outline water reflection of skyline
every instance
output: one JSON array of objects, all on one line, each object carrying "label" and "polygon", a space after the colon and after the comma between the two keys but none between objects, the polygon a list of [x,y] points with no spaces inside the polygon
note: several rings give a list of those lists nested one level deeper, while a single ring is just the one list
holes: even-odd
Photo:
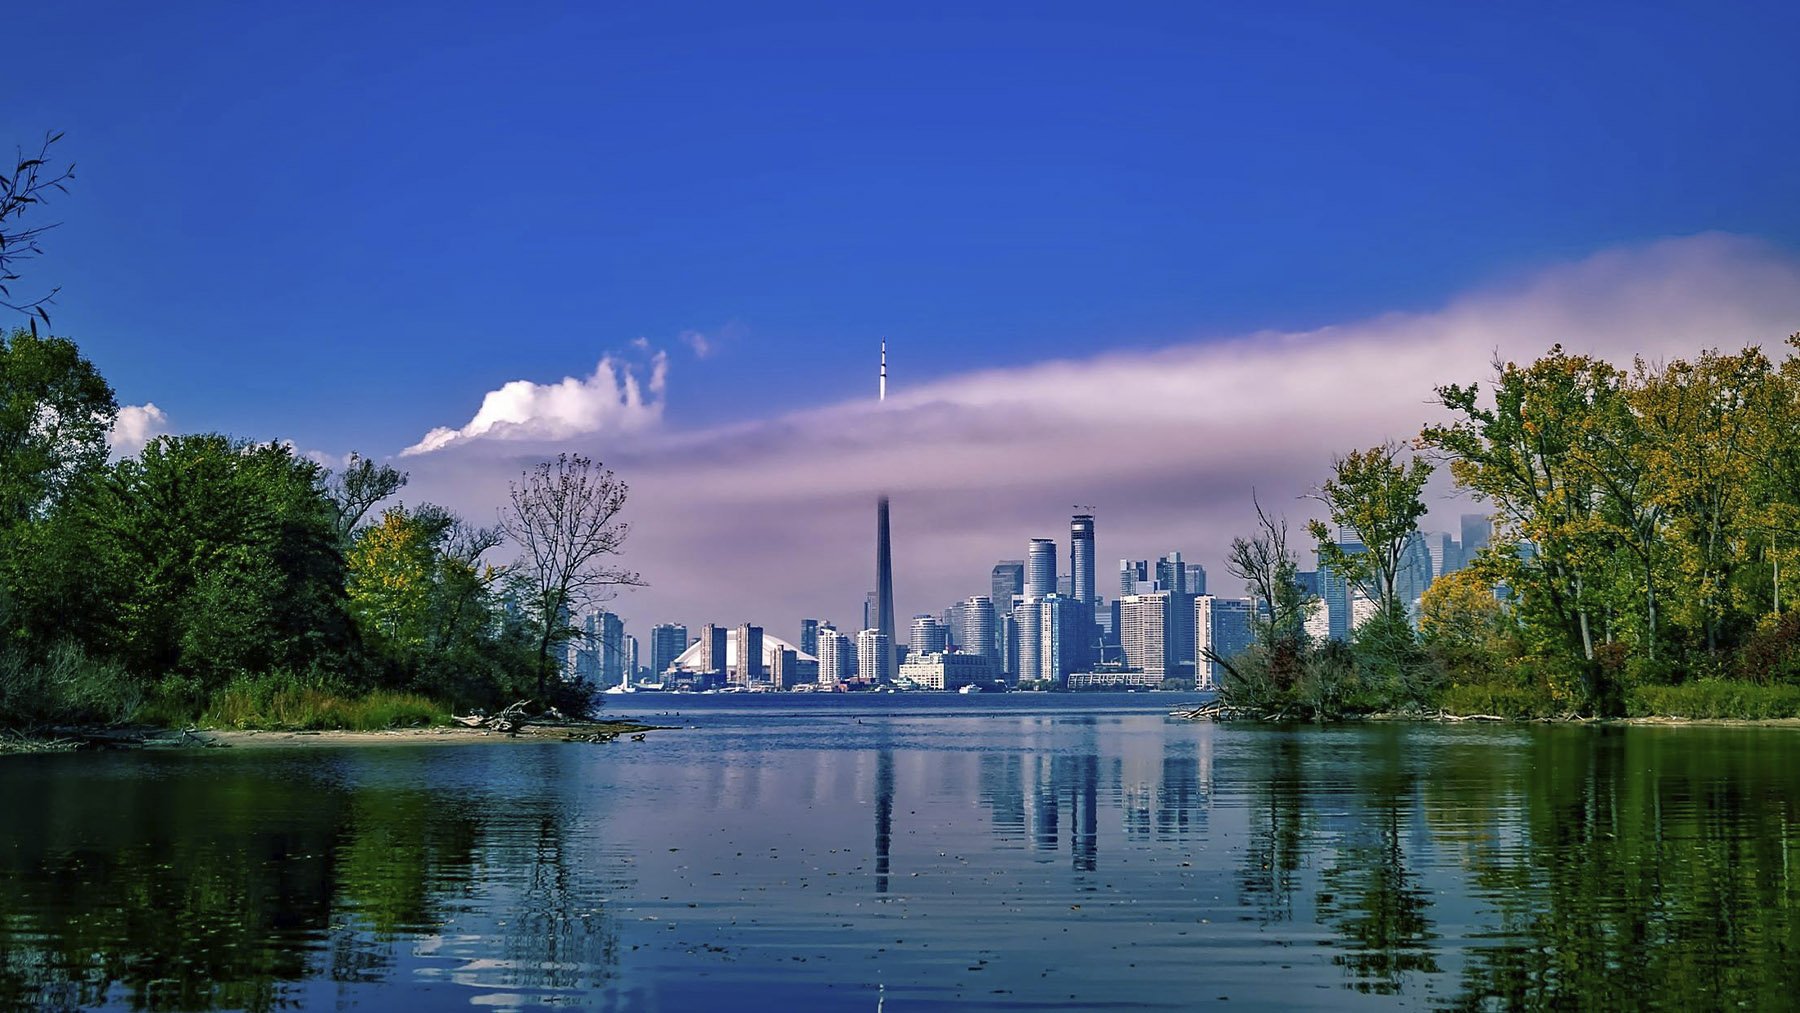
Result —
[{"label": "water reflection of skyline", "polygon": [[[0,858],[0,1007],[117,1005],[156,1010],[346,1004],[513,1008],[541,1004],[684,1008],[755,994],[763,1008],[854,1006],[878,969],[893,1001],[943,1006],[1175,1005],[1202,992],[1275,1004],[1301,986],[1334,1003],[1350,990],[1457,1007],[1565,1005],[1603,994],[1631,1003],[1780,1005],[1794,976],[1784,943],[1800,928],[1800,741],[1743,733],[1620,734],[1582,729],[1239,729],[1087,715],[974,721],[902,720],[673,736],[643,749],[488,749],[185,760],[167,757],[41,764],[41,778],[0,770],[23,831]],[[1075,968],[1082,981],[1055,985],[1058,970]]]}]

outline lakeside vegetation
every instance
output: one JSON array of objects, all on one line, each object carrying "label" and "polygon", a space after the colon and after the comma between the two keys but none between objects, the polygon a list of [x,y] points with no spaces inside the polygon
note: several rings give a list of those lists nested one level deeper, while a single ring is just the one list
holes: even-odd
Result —
[{"label": "lakeside vegetation", "polygon": [[[1228,569],[1247,584],[1257,605],[1254,646],[1226,663],[1221,698],[1232,709],[1253,716],[1325,720],[1380,712],[1478,714],[1515,718],[1652,716],[1753,719],[1800,717],[1800,615],[1783,576],[1800,568],[1800,353],[1775,361],[1755,346],[1655,364],[1639,359],[1628,368],[1556,347],[1531,364],[1497,363],[1489,384],[1445,385],[1436,392],[1448,420],[1426,426],[1409,447],[1388,444],[1339,457],[1316,495],[1330,520],[1308,525],[1321,564],[1374,606],[1347,643],[1313,641],[1304,625],[1319,603],[1302,589],[1285,522],[1259,509],[1256,534],[1233,541]],[[1403,558],[1423,516],[1425,484],[1438,467],[1447,467],[1459,491],[1489,508],[1494,538],[1467,568],[1440,576],[1415,605],[1395,594]],[[1337,531],[1353,534],[1363,549],[1347,551],[1338,544]]]},{"label": "lakeside vegetation", "polygon": [[[229,728],[368,729],[445,724],[452,710],[496,709],[523,699],[579,716],[594,707],[596,686],[563,677],[557,650],[572,633],[565,618],[581,601],[577,581],[636,579],[592,565],[622,541],[624,485],[583,458],[566,456],[533,469],[517,484],[504,525],[531,525],[520,513],[559,495],[570,509],[610,539],[580,572],[546,574],[488,560],[504,540],[501,527],[478,527],[435,505],[393,503],[407,477],[389,466],[353,456],[336,472],[282,445],[209,434],[156,437],[134,456],[109,458],[107,438],[119,410],[112,390],[72,340],[21,329],[0,340],[0,725],[15,728],[135,722]],[[531,527],[543,541],[567,533]]]}]

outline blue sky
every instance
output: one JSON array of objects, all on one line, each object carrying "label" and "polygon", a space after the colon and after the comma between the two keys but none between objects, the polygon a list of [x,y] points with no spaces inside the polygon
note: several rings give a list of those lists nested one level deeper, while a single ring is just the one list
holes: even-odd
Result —
[{"label": "blue sky", "polygon": [[684,368],[668,412],[691,423],[765,412],[771,402],[826,403],[865,390],[869,343],[884,334],[906,344],[906,379],[1262,327],[1301,328],[1386,310],[1424,308],[1474,283],[1619,243],[1720,228],[1800,244],[1800,88],[1790,51],[1800,27],[1795,5],[1117,5],[303,5],[106,5],[34,4],[9,14],[9,90],[0,132],[22,141],[58,128],[81,173],[39,277],[65,286],[57,323],[90,349],[129,400],[153,399],[187,424],[381,454],[465,413],[502,380],[578,373],[640,335],[670,345],[681,331],[734,334],[702,368]]},{"label": "blue sky", "polygon": [[[63,286],[55,328],[78,339],[129,403],[156,402],[179,430],[218,429],[334,453],[395,454],[433,428],[463,426],[503,383],[587,377],[609,351],[647,381],[654,349],[669,354],[657,430],[699,434],[869,395],[875,340],[894,341],[896,390],[1101,353],[1140,354],[1262,331],[1299,332],[1394,314],[1425,314],[1601,253],[1709,232],[1757,243],[1756,263],[1800,249],[1800,77],[1793,60],[1800,4],[951,4],[313,5],[65,4],[9,11],[8,81],[0,138],[25,143],[54,128],[80,172],[31,280]],[[597,429],[595,449],[610,459],[634,450]],[[1130,406],[1140,392],[1104,389],[1091,395]],[[705,334],[711,355],[697,357],[682,334]]]}]

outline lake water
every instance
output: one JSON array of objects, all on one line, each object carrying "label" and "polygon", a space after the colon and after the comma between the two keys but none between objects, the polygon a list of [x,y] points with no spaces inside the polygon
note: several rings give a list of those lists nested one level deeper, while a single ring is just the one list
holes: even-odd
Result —
[{"label": "lake water", "polygon": [[0,759],[0,1003],[8,1007],[457,1009],[553,1006],[642,1010],[906,1010],[1183,1009],[1222,1000],[1236,1008],[1786,1007],[1800,994],[1800,731],[1783,729],[1384,725],[1327,729],[1220,726],[1167,719],[1172,695],[636,698],[608,709],[684,726],[637,743],[402,746],[40,756]]}]

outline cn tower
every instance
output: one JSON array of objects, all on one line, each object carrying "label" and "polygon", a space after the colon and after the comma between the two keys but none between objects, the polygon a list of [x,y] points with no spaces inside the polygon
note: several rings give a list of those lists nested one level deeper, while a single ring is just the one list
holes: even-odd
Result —
[{"label": "cn tower", "polygon": [[[891,682],[894,667],[893,660],[896,654],[892,566],[890,535],[890,509],[888,496],[884,492],[878,498],[876,564],[876,630],[886,638],[887,654],[878,664],[878,681]],[[879,400],[884,402],[887,388],[887,369],[885,339],[881,343],[879,385]]]}]

